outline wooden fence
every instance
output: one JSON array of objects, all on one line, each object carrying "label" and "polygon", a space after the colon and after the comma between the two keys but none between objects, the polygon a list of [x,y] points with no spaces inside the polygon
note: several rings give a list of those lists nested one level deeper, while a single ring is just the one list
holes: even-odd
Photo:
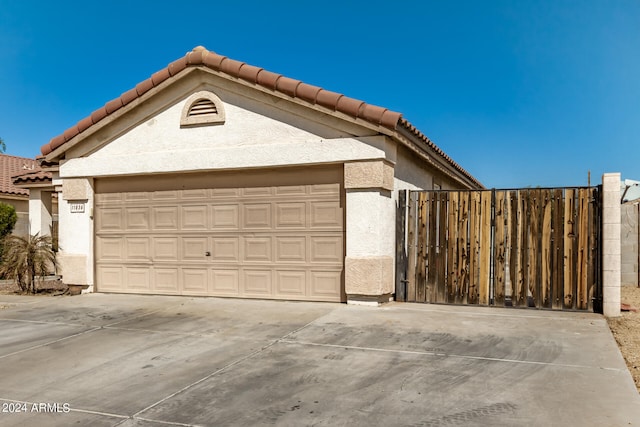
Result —
[{"label": "wooden fence", "polygon": [[396,301],[440,303],[601,311],[600,248],[600,192],[598,187],[575,188],[462,191],[400,191],[397,220]]}]

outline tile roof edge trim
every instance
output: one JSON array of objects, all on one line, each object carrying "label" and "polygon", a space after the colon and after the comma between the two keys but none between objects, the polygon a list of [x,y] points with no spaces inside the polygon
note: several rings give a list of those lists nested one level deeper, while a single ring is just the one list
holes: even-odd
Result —
[{"label": "tile roof edge trim", "polygon": [[419,140],[434,152],[442,159],[452,167],[466,179],[476,186],[481,189],[486,188],[477,179],[445,153],[443,150],[434,143],[425,135],[407,120],[402,117],[399,122],[399,126],[398,133],[401,133],[401,130],[404,130],[404,133]]}]

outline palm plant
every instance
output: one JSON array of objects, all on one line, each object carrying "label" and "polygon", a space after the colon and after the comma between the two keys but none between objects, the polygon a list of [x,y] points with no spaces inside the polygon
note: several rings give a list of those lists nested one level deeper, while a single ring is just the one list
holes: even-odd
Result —
[{"label": "palm plant", "polygon": [[47,235],[41,236],[37,234],[24,237],[12,235],[7,236],[4,240],[4,249],[2,263],[0,266],[0,275],[3,274],[10,279],[14,279],[23,292],[27,292],[36,293],[36,281],[38,277],[42,280],[42,278],[54,270],[57,266],[56,255],[52,248],[52,237]]}]

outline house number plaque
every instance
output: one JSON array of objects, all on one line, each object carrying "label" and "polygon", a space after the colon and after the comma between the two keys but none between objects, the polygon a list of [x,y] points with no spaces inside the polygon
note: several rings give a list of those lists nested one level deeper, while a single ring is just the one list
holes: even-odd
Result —
[{"label": "house number plaque", "polygon": [[85,211],[85,203],[83,202],[71,202],[70,205],[70,212],[73,213],[84,213]]}]

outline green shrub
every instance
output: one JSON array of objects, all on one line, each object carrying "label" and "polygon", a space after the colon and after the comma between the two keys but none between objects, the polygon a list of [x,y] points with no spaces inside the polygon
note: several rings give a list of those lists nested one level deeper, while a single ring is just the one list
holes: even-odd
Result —
[{"label": "green shrub", "polygon": [[6,236],[10,234],[13,230],[17,221],[17,214],[15,209],[13,206],[0,202],[0,239],[2,239]]},{"label": "green shrub", "polygon": [[[2,262],[5,243],[4,244],[5,237],[9,235],[13,230],[17,221],[17,214],[15,208],[11,205],[6,204],[0,202],[0,265]],[[4,278],[0,272],[0,279]]]}]

